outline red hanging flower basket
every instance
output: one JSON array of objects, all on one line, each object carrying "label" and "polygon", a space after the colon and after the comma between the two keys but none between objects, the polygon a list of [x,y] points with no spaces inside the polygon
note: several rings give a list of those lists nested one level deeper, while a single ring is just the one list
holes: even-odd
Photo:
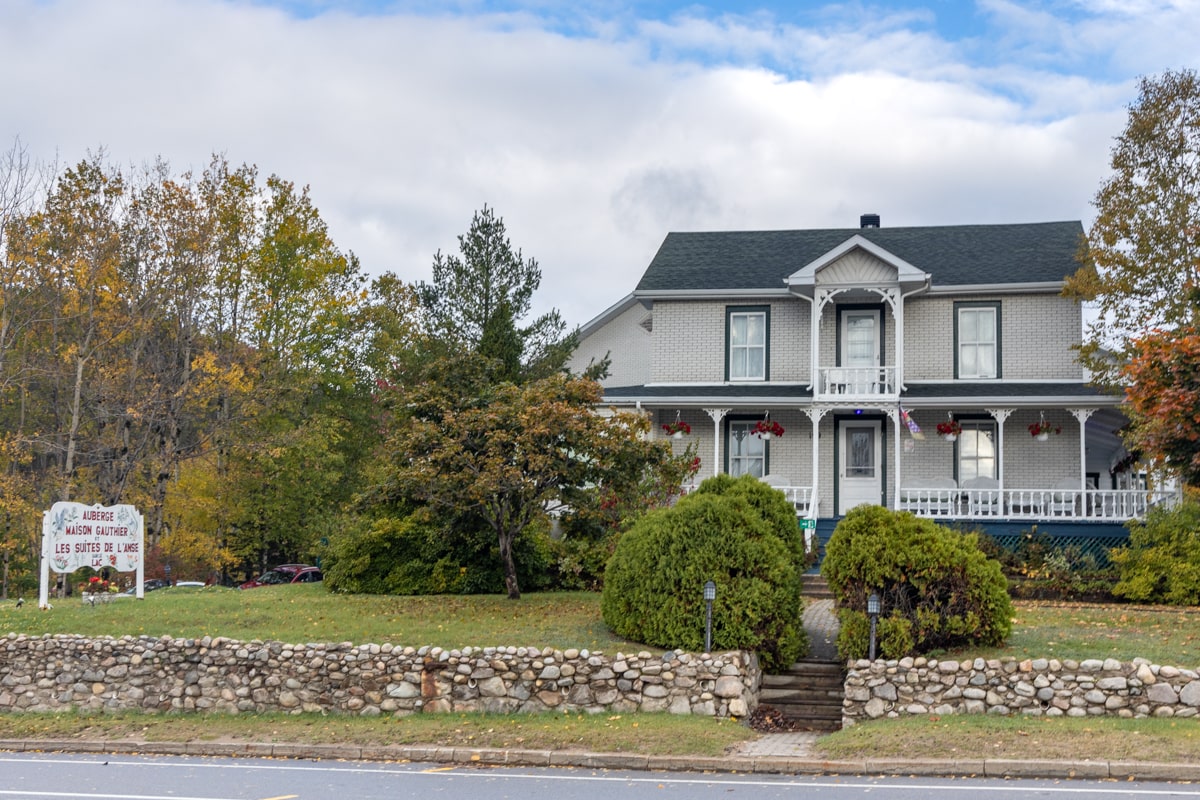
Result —
[{"label": "red hanging flower basket", "polygon": [[784,429],[778,422],[765,420],[760,420],[754,428],[753,433],[765,439],[769,439],[773,437],[781,437],[784,433]]},{"label": "red hanging flower basket", "polygon": [[691,426],[686,422],[678,420],[673,422],[663,424],[662,427],[666,434],[680,439],[683,435],[691,433]]}]

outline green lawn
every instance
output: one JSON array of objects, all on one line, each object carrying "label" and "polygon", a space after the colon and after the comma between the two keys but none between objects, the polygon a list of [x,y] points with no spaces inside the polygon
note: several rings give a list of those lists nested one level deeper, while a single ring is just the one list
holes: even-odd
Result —
[{"label": "green lawn", "polygon": [[1154,663],[1195,669],[1200,668],[1200,608],[1185,608],[1020,601],[1016,603],[1013,632],[1005,646],[996,648],[968,648],[952,650],[938,657],[959,660],[970,657],[998,658],[1009,657],[1020,659],[1041,657],[1078,660],[1113,657],[1126,662],[1141,657]]},{"label": "green lawn", "polygon": [[238,590],[215,587],[193,588],[175,587],[146,593],[145,598],[119,597],[95,607],[84,606],[78,597],[52,601],[53,609],[41,611],[29,600],[19,610],[12,601],[0,602],[0,630],[27,634],[82,633],[119,637],[127,634],[186,638],[221,637],[242,640],[274,640],[292,643],[318,642],[387,643],[403,646],[435,645],[450,649],[468,646],[547,646],[609,652],[651,649],[613,636],[600,619],[600,594],[586,592],[530,594],[515,602],[498,595],[410,597],[330,594],[319,584]]}]

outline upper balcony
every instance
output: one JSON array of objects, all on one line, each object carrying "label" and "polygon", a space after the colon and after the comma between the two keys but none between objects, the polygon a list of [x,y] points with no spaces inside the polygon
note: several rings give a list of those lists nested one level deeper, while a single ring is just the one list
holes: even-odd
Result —
[{"label": "upper balcony", "polygon": [[888,366],[876,367],[822,367],[818,369],[818,381],[815,390],[815,399],[829,401],[858,401],[863,402],[897,399],[896,368]]}]

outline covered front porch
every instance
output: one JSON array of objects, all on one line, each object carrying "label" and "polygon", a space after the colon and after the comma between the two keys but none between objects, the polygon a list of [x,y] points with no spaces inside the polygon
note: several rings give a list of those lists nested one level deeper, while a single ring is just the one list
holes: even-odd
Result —
[{"label": "covered front porch", "polygon": [[1126,420],[1117,408],[1103,407],[925,405],[912,409],[898,405],[856,406],[813,403],[789,408],[778,405],[752,413],[734,408],[658,409],[656,429],[676,419],[689,420],[701,465],[696,481],[717,473],[753,474],[786,493],[799,517],[816,520],[838,519],[857,504],[871,503],[945,521],[992,523],[1007,521],[1028,525],[1044,521],[1119,524],[1144,516],[1153,506],[1176,501],[1176,486],[1159,482],[1125,452],[1117,432]]}]

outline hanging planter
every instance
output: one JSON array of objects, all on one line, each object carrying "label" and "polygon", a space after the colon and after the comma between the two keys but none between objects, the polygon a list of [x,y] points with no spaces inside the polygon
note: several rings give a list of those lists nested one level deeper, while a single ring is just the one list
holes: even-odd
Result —
[{"label": "hanging planter", "polygon": [[680,419],[680,412],[677,410],[675,422],[665,423],[661,426],[665,433],[675,439],[680,439],[686,434],[691,434],[691,428],[688,423]]},{"label": "hanging planter", "polygon": [[947,422],[941,422],[936,425],[937,432],[946,442],[954,442],[962,432],[961,424],[956,420],[951,417]]},{"label": "hanging planter", "polygon": [[1062,433],[1061,426],[1056,426],[1046,422],[1043,415],[1039,413],[1039,421],[1031,424],[1028,427],[1030,434],[1036,441],[1043,442],[1048,440],[1051,433],[1057,435]]},{"label": "hanging planter", "polygon": [[691,434],[691,429],[687,422],[675,422],[662,425],[664,431],[673,438],[680,439],[686,434]]},{"label": "hanging planter", "polygon": [[775,437],[781,437],[784,433],[784,428],[777,422],[769,420],[769,411],[764,415],[764,419],[759,421],[752,432],[764,440],[769,440]]}]

